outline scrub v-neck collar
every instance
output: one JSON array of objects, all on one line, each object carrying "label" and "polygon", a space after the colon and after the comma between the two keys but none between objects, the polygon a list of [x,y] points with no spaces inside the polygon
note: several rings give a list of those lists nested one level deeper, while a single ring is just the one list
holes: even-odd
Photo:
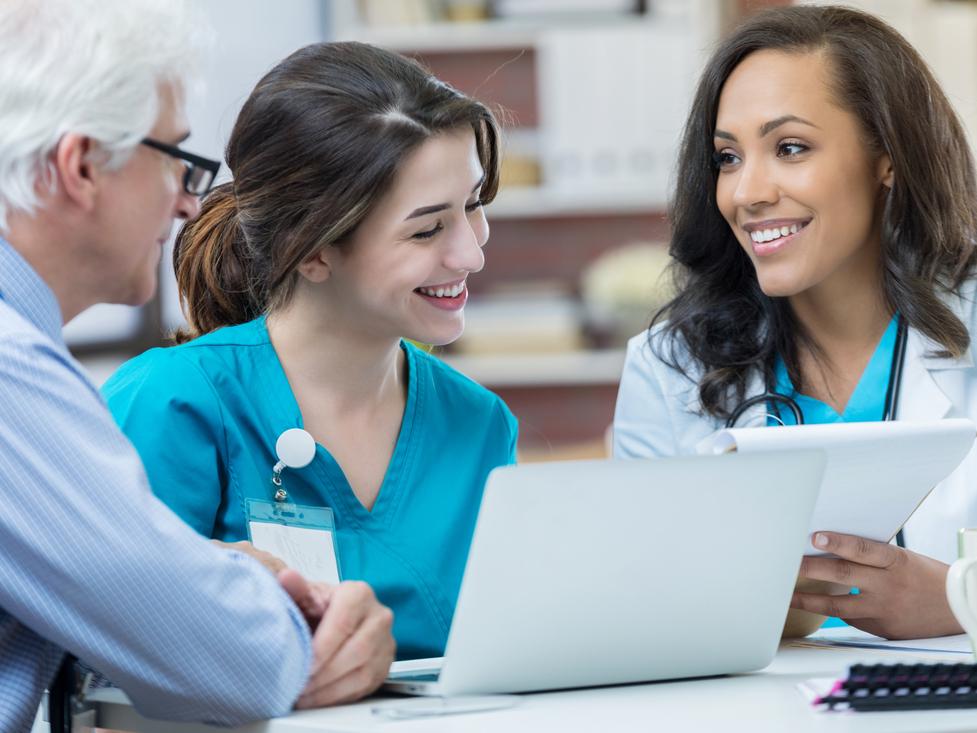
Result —
[{"label": "scrub v-neck collar", "polygon": [[[416,450],[415,427],[418,413],[424,401],[421,387],[423,383],[418,374],[422,361],[403,340],[400,345],[405,355],[408,388],[404,411],[396,443],[372,509],[368,510],[359,500],[340,465],[325,446],[316,443],[316,456],[311,465],[301,470],[310,480],[323,482],[329,490],[324,492],[335,502],[341,503],[347,517],[359,525],[385,526],[390,524],[411,484],[411,478]],[[268,333],[265,316],[260,316],[256,323],[270,352],[273,375],[272,386],[276,394],[273,404],[277,406],[273,419],[275,423],[273,441],[285,430],[294,427],[305,428],[302,414],[281,362]]]},{"label": "scrub v-neck collar", "polygon": [[[869,422],[882,420],[885,398],[888,385],[898,326],[898,316],[893,316],[841,414],[829,405],[815,398],[796,391],[782,359],[778,356],[775,367],[776,392],[793,398],[801,408],[806,424],[824,424],[840,422]],[[787,424],[793,424],[793,418],[789,410],[783,409],[781,416]]]}]

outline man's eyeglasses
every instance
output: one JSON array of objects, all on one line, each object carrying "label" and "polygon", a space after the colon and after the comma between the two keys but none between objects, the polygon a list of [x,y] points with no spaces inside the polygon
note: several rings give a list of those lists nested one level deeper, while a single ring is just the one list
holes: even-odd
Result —
[{"label": "man's eyeglasses", "polygon": [[205,195],[210,189],[214,179],[220,167],[220,162],[187,152],[176,146],[161,142],[148,137],[142,139],[141,143],[179,160],[183,161],[185,169],[183,180],[183,186],[186,193],[199,197]]}]

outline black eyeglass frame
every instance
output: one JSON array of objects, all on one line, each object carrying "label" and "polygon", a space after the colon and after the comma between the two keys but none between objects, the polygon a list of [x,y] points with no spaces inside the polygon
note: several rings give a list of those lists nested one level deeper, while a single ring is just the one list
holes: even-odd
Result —
[{"label": "black eyeglass frame", "polygon": [[[186,168],[183,178],[183,186],[186,193],[199,197],[205,195],[211,188],[221,165],[220,161],[207,158],[185,151],[177,146],[161,142],[147,136],[141,140],[142,144],[189,164]],[[206,189],[198,192],[191,189],[192,174],[195,168],[200,168],[211,174]]]}]

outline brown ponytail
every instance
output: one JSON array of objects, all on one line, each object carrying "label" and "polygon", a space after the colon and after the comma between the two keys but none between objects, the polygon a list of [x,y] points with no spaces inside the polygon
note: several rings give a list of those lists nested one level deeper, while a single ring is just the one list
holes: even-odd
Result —
[{"label": "brown ponytail", "polygon": [[394,53],[361,43],[317,43],[294,52],[261,79],[241,109],[224,156],[235,180],[216,188],[205,198],[200,215],[180,230],[174,254],[174,266],[189,330],[175,334],[178,343],[224,326],[245,322],[287,304],[296,288],[298,264],[326,246],[342,246],[390,186],[403,160],[426,141],[439,134],[466,128],[472,129],[485,178],[481,191],[481,202],[490,204],[497,190],[499,175],[499,134],[490,110],[432,76],[416,62]]},{"label": "brown ponytail", "polygon": [[238,223],[237,208],[232,183],[228,182],[214,188],[203,201],[199,215],[184,225],[177,236],[173,256],[173,263],[184,313],[189,327],[178,331],[172,336],[178,344],[225,325],[247,322],[262,312],[264,304],[257,302],[251,291],[243,235]]}]

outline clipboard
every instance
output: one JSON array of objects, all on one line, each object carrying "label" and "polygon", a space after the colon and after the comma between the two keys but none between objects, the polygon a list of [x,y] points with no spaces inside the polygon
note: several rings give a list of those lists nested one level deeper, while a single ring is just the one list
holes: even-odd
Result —
[{"label": "clipboard", "polygon": [[[977,435],[977,425],[969,419],[954,418],[920,422],[898,421],[732,428],[720,430],[708,436],[695,447],[698,454],[758,453],[811,448],[823,449],[827,457],[827,465],[810,527],[812,533],[821,530],[843,533],[888,543],[935,487],[957,468],[972,449]],[[784,491],[790,491],[790,476],[784,476]],[[825,555],[811,548],[807,555]]]}]

